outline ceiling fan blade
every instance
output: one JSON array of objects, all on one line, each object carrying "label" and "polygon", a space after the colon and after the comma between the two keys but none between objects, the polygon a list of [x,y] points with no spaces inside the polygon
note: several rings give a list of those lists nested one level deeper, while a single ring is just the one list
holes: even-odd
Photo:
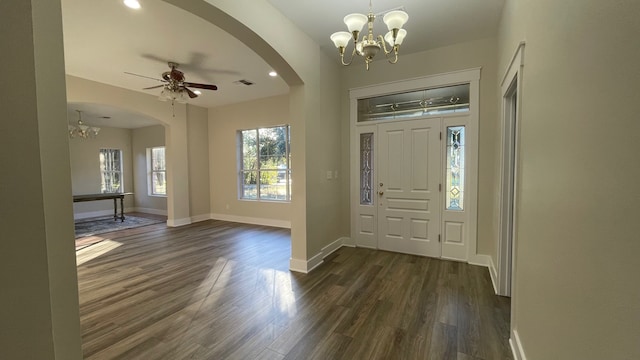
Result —
[{"label": "ceiling fan blade", "polygon": [[183,85],[185,86],[202,89],[211,90],[217,90],[217,86],[216,85],[206,84],[192,83],[188,82],[184,82]]},{"label": "ceiling fan blade", "polygon": [[190,98],[196,98],[198,95],[189,89],[185,87],[184,88],[185,90],[188,94]]},{"label": "ceiling fan blade", "polygon": [[133,73],[127,72],[123,72],[126,74],[140,77],[154,80],[162,82],[164,82],[164,80],[159,79],[146,76]]},{"label": "ceiling fan blade", "polygon": [[143,88],[143,90],[155,89],[156,88],[164,87],[166,85],[159,85],[155,86]]}]

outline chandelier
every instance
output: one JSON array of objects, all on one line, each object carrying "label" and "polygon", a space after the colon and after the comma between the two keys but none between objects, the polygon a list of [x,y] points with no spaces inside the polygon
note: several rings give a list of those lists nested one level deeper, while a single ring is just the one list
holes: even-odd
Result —
[{"label": "chandelier", "polygon": [[[373,27],[376,16],[372,11],[371,0],[370,1],[368,15],[356,13],[350,14],[344,17],[344,21],[349,31],[350,32],[342,31],[334,33],[330,37],[334,44],[338,49],[340,56],[342,65],[349,66],[356,55],[364,57],[367,71],[369,68],[369,64],[380,50],[382,49],[388,61],[393,64],[397,63],[399,46],[401,45],[407,33],[402,27],[408,21],[408,14],[401,10],[393,10],[388,12],[383,16],[383,20],[389,30],[384,37],[382,35],[374,36],[373,31]],[[353,39],[354,47],[349,61],[345,62],[344,56],[346,47],[351,39]],[[359,40],[359,36],[364,24],[368,24],[368,29],[366,34]],[[390,45],[391,49],[387,48],[385,41]]]},{"label": "chandelier", "polygon": [[78,117],[77,125],[73,125],[69,124],[68,126],[69,134],[70,138],[84,138],[82,139],[94,138],[99,134],[100,128],[85,125],[82,120],[82,113],[80,110],[76,110],[78,113],[79,119]]}]

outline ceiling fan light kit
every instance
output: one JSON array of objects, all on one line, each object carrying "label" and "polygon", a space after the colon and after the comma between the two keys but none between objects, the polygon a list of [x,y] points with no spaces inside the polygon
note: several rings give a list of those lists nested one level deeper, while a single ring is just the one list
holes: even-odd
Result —
[{"label": "ceiling fan light kit", "polygon": [[[387,25],[388,31],[383,38],[383,35],[374,36],[373,32],[374,22],[376,18],[372,11],[372,6],[370,1],[368,15],[360,14],[356,13],[345,16],[344,21],[349,31],[342,31],[334,33],[330,37],[339,52],[340,58],[342,65],[347,66],[351,64],[356,55],[364,57],[366,68],[369,71],[369,64],[377,54],[382,49],[388,61],[392,64],[397,63],[399,48],[408,32],[402,28],[408,20],[408,15],[405,11],[399,10],[393,10],[386,13],[383,17],[383,22]],[[345,62],[344,56],[346,48],[352,38],[354,46],[350,59]],[[365,24],[368,24],[367,33],[360,38],[360,34]],[[387,48],[386,43],[390,45],[390,49]]]}]

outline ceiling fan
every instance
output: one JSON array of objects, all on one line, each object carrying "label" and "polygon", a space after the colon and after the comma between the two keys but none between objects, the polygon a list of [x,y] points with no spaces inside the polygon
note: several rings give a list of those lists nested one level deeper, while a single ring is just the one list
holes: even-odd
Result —
[{"label": "ceiling fan", "polygon": [[162,100],[182,100],[186,102],[187,99],[185,93],[190,98],[195,98],[199,95],[190,89],[191,88],[210,90],[217,90],[217,85],[194,83],[185,81],[184,73],[178,69],[179,64],[172,62],[167,62],[171,70],[163,72],[160,79],[145,76],[128,72],[124,72],[127,74],[151,79],[162,82],[163,84],[142,89],[145,90],[154,89],[164,87],[160,96]]}]

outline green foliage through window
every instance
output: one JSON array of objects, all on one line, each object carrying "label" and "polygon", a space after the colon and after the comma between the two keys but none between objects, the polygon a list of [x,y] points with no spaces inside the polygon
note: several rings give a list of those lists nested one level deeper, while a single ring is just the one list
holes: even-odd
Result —
[{"label": "green foliage through window", "polygon": [[150,195],[166,195],[166,170],[165,147],[156,147],[148,149],[148,161],[149,175]]},{"label": "green foliage through window", "polygon": [[119,149],[100,149],[99,159],[101,175],[101,193],[116,193],[123,192],[122,181],[122,151]]},{"label": "green foliage through window", "polygon": [[241,199],[286,201],[291,199],[290,144],[290,129],[288,125],[273,127],[238,131],[239,149],[239,193]]}]

